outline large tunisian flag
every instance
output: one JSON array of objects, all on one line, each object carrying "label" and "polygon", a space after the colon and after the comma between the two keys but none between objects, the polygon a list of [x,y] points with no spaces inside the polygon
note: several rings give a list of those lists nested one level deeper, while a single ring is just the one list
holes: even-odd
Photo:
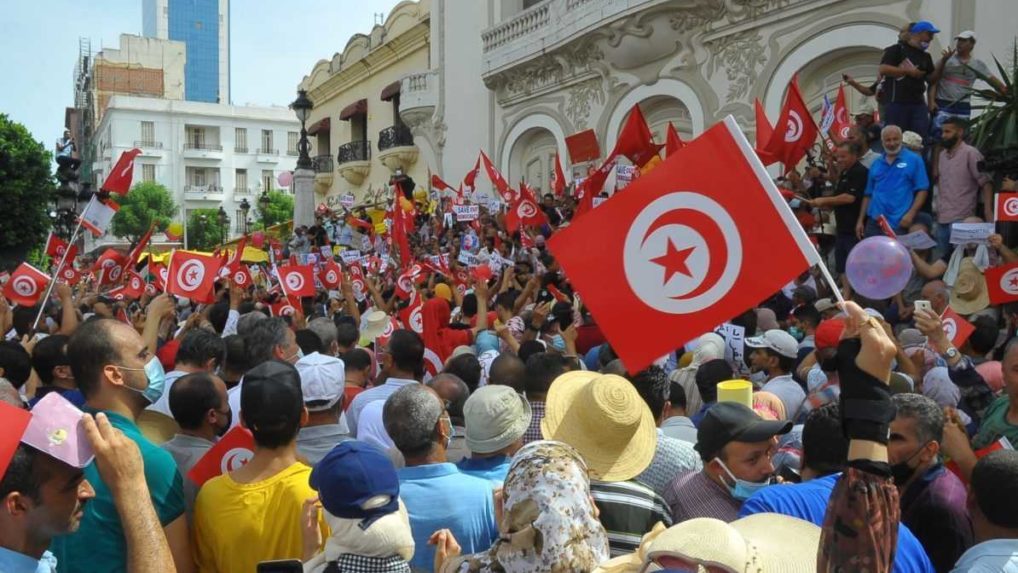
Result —
[{"label": "large tunisian flag", "polygon": [[553,236],[548,245],[586,302],[611,343],[632,373],[691,339],[712,329],[765,299],[820,259],[731,115],[633,183],[629,189]]}]

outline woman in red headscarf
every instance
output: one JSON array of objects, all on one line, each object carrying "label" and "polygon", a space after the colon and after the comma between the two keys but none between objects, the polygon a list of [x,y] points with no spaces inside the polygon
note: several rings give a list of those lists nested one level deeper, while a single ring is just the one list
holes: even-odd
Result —
[{"label": "woman in red headscarf", "polygon": [[472,344],[474,334],[488,328],[487,310],[488,288],[485,280],[477,280],[474,287],[478,308],[476,325],[468,330],[463,330],[450,328],[451,309],[447,301],[439,297],[435,297],[425,302],[422,309],[423,337],[426,348],[434,352],[444,364],[457,346]]}]

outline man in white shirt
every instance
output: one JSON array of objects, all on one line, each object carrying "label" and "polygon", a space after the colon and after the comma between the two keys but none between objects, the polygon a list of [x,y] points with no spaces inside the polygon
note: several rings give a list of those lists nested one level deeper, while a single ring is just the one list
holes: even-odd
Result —
[{"label": "man in white shirt", "polygon": [[1018,452],[1011,450],[997,450],[980,459],[976,464],[972,473],[967,505],[971,516],[977,544],[968,549],[959,559],[952,573],[989,573],[1018,571]]},{"label": "man in white shirt", "polygon": [[[382,365],[382,373],[387,376],[385,383],[358,394],[351,403],[346,413],[349,427],[355,436],[360,426],[359,419],[362,412],[369,403],[377,401],[384,401],[391,395],[404,386],[420,383],[424,373],[424,342],[418,334],[410,330],[396,330],[390,338],[388,344],[377,350],[379,359]],[[372,415],[380,415],[381,411],[375,411]]]}]

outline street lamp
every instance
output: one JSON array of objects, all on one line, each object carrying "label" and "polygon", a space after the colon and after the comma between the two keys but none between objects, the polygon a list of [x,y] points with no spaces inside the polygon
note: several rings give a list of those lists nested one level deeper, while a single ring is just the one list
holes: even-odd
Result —
[{"label": "street lamp", "polygon": [[298,144],[298,159],[296,165],[297,169],[309,169],[313,166],[309,153],[309,143],[307,137],[306,122],[313,105],[312,101],[308,98],[306,90],[299,90],[297,99],[292,102],[290,106],[301,123],[301,127],[300,138]]},{"label": "street lamp", "polygon": [[271,203],[271,199],[269,198],[267,189],[264,189],[258,201],[263,225],[263,230],[267,230],[267,223],[266,214],[267,210]]},{"label": "street lamp", "polygon": [[242,213],[244,221],[243,222],[243,233],[246,234],[248,233],[248,214],[250,210],[251,206],[247,199],[248,198],[244,198],[240,204],[239,207]]},{"label": "street lamp", "polygon": [[227,214],[222,205],[220,205],[217,213],[217,217],[219,225],[220,231],[220,241],[221,245],[225,245],[226,239],[225,228],[229,221]]}]

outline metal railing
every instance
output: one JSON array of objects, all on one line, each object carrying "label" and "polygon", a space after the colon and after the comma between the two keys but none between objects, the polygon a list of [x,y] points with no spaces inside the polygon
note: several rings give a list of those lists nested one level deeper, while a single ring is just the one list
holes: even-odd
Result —
[{"label": "metal railing", "polygon": [[210,184],[208,185],[185,185],[184,189],[185,193],[202,193],[206,194],[223,193],[223,188],[217,184]]},{"label": "metal railing", "polygon": [[279,155],[279,150],[277,149],[273,149],[261,148],[257,150],[257,153],[263,155]]},{"label": "metal railing", "polygon": [[379,132],[378,148],[380,152],[395,147],[414,146],[414,138],[409,128],[404,125],[395,125],[384,129]]},{"label": "metal railing", "polygon": [[313,165],[316,173],[332,173],[334,170],[334,162],[331,155],[320,155],[313,158]]},{"label": "metal railing", "polygon": [[147,140],[135,140],[134,143],[134,147],[138,148],[163,149],[163,143],[159,141]]},{"label": "metal railing", "polygon": [[339,165],[355,161],[370,161],[371,157],[371,143],[368,139],[361,141],[353,141],[342,145],[338,148],[337,161]]},{"label": "metal railing", "polygon": [[223,149],[222,145],[218,144],[204,143],[200,143],[184,142],[184,150],[201,150],[218,151],[222,151]]},{"label": "metal railing", "polygon": [[241,194],[246,195],[251,193],[251,188],[249,187],[235,187],[234,192],[236,194]]},{"label": "metal railing", "polygon": [[234,151],[236,153],[248,153],[249,149],[245,146],[241,147],[242,146],[235,146]]}]

